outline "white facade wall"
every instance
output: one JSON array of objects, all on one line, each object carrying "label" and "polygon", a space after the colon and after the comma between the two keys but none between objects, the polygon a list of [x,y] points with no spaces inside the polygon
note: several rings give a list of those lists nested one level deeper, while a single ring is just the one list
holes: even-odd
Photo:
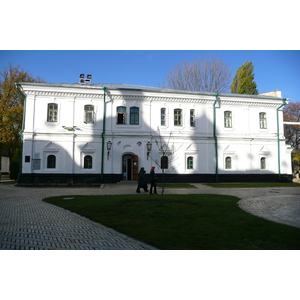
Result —
[{"label": "white facade wall", "polygon": [[[283,103],[280,98],[259,96],[220,94],[217,101],[214,94],[202,93],[202,94],[141,89],[125,89],[107,88],[105,96],[106,110],[105,132],[103,134],[104,92],[101,87],[92,86],[41,84],[21,84],[23,91],[26,95],[25,124],[23,132],[23,151],[22,174],[100,174],[103,166],[103,174],[124,174],[124,155],[138,155],[138,168],[143,167],[149,171],[155,160],[160,161],[161,155],[154,140],[159,140],[158,129],[162,141],[175,151],[170,158],[169,170],[174,174],[216,174],[216,163],[218,163],[218,174],[278,174],[277,108]],[[280,164],[281,174],[291,174],[290,149],[284,144],[282,111],[279,111]],[[55,103],[59,109],[56,123],[47,121],[48,103]],[[85,124],[85,105],[94,105],[94,124]],[[139,108],[139,122],[136,126],[130,124],[130,107]],[[117,124],[117,107],[126,107],[126,124]],[[174,126],[174,109],[182,110],[182,125]],[[87,154],[93,158],[92,169],[84,169],[84,158]],[[224,114],[230,110],[232,126],[228,129],[224,125]],[[50,154],[56,157],[55,168],[47,168],[47,158]],[[262,112],[266,114],[266,128],[261,129],[259,116]],[[166,124],[161,126],[161,107],[166,109]],[[194,110],[195,120],[195,127],[190,126],[190,109]],[[190,155],[194,160],[193,169],[187,167],[187,159]],[[152,142],[152,150],[147,160],[147,142]],[[226,169],[226,157],[231,157],[231,169]],[[106,145],[108,141],[112,142],[112,149],[108,156]],[[261,168],[261,157],[266,158],[266,169]],[[104,138],[104,159],[102,164],[102,133]],[[218,156],[216,158],[215,145],[217,139]],[[216,136],[214,139],[214,124],[216,124]],[[69,131],[62,126],[75,129]],[[162,172],[156,167],[156,173]],[[214,103],[216,118],[214,120]]]}]

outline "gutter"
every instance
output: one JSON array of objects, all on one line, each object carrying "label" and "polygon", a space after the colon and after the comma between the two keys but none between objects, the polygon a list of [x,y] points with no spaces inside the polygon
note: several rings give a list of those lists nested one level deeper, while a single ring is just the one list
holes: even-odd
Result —
[{"label": "gutter", "polygon": [[23,109],[22,127],[20,132],[19,133],[21,139],[20,156],[20,168],[18,176],[18,180],[16,181],[19,181],[19,175],[22,174],[22,165],[23,147],[23,137],[22,135],[24,131],[25,125],[25,120],[26,102],[26,96],[22,91],[20,88],[20,87],[19,83],[15,83],[15,86],[20,95],[23,99],[24,100]]},{"label": "gutter", "polygon": [[283,104],[279,106],[276,110],[277,118],[277,138],[278,154],[278,177],[280,183],[281,181],[281,175],[280,158],[280,146],[279,129],[279,109],[286,105],[286,103],[287,99],[285,98],[282,99],[283,103]]},{"label": "gutter", "polygon": [[216,182],[218,183],[219,182],[218,177],[218,141],[216,131],[216,103],[218,99],[219,94],[215,94],[216,99],[215,100],[213,106],[213,133],[215,144],[215,158],[216,162],[215,169]]},{"label": "gutter", "polygon": [[106,101],[105,97],[106,93],[106,87],[102,87],[104,93],[103,108],[103,130],[101,135],[102,139],[102,143],[101,166],[101,183],[103,180],[104,162],[104,141],[106,120]]}]

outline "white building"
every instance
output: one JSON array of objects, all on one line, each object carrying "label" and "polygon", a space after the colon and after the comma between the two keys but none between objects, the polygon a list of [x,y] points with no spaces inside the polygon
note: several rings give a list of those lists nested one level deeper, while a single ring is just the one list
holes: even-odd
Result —
[{"label": "white building", "polygon": [[[143,166],[148,174],[151,167],[163,162],[167,179],[171,182],[214,182],[237,181],[288,181],[292,180],[291,157],[291,149],[284,142],[282,107],[289,101],[281,98],[279,90],[274,96],[258,95],[219,94],[171,90],[138,86],[107,84],[69,84],[21,83],[16,86],[26,96],[24,112],[22,168],[18,183],[29,183],[35,180],[40,182],[69,181],[117,182],[123,180],[136,180],[138,171]],[[156,140],[168,150],[165,158],[155,142]],[[156,173],[160,176],[162,170],[156,166]],[[153,146],[147,151],[147,144]]]}]

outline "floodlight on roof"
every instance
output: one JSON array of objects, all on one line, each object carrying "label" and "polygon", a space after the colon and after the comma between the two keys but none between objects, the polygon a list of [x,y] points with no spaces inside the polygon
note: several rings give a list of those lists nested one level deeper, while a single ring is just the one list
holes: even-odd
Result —
[{"label": "floodlight on roof", "polygon": [[91,80],[92,79],[92,75],[90,74],[89,74],[86,76],[88,77],[86,78]]},{"label": "floodlight on roof", "polygon": [[84,74],[80,74],[80,78],[84,78]]}]

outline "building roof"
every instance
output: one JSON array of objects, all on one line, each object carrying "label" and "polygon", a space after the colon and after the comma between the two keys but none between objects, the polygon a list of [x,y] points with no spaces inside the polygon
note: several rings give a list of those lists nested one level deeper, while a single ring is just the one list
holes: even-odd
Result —
[{"label": "building roof", "polygon": [[[137,85],[125,84],[103,83],[86,84],[74,83],[38,83],[20,82],[19,85],[30,85],[55,87],[76,88],[97,89],[105,87],[108,89],[123,90],[141,91],[146,92],[146,91],[164,93],[190,94],[197,95],[201,95],[214,96],[218,93],[206,92],[194,91],[180,90],[168,89],[156,87],[143,86]],[[264,95],[260,94],[256,95],[238,94],[224,93],[219,93],[220,96],[224,96],[254,98],[277,99],[282,99],[281,97],[277,97],[266,93]]]}]

